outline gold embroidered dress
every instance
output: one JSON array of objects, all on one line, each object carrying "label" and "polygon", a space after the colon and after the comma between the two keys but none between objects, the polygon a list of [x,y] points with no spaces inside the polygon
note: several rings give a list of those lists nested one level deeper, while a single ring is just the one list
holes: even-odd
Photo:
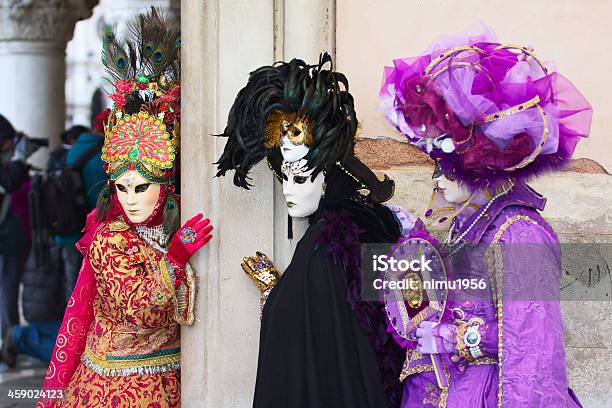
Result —
[{"label": "gold embroidered dress", "polygon": [[175,407],[180,405],[180,324],[190,324],[193,320],[192,306],[193,288],[193,276],[189,268],[186,281],[175,290],[173,283],[172,268],[168,268],[163,252],[149,244],[142,238],[121,218],[101,225],[86,255],[94,271],[96,289],[94,294],[93,307],[94,318],[89,328],[84,352],[81,361],[64,393],[64,399],[58,403],[57,407],[91,406],[130,407]]}]

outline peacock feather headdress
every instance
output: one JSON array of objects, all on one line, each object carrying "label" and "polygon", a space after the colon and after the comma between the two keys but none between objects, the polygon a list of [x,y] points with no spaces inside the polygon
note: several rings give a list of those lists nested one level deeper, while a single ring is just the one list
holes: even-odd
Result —
[{"label": "peacock feather headdress", "polygon": [[129,34],[125,40],[120,41],[112,28],[108,28],[104,31],[102,61],[114,87],[114,92],[108,96],[115,102],[105,125],[105,141],[102,151],[102,158],[106,164],[105,168],[111,179],[115,180],[129,170],[136,170],[149,182],[162,183],[171,181],[174,176],[174,169],[179,147],[180,113],[180,32],[178,25],[170,23],[157,9],[153,8],[147,13],[139,15],[129,26]]}]

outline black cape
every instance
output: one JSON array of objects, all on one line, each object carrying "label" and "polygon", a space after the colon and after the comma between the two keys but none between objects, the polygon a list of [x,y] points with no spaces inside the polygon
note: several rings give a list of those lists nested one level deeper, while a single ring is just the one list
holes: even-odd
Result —
[{"label": "black cape", "polygon": [[[261,328],[257,377],[253,408],[383,408],[396,406],[391,395],[391,405],[381,383],[380,356],[372,345],[373,341],[365,331],[347,298],[347,290],[355,284],[355,273],[351,276],[343,262],[329,255],[328,246],[320,244],[321,233],[330,232],[320,209],[311,220],[311,224],[296,247],[292,261],[270,294],[264,307]],[[388,209],[380,205],[369,209],[354,200],[341,199],[324,204],[326,213],[346,213],[361,232],[360,242],[391,242],[399,238],[399,227]],[[397,398],[401,398],[401,385],[398,380],[403,354],[390,337],[386,343],[388,360],[398,363],[387,377],[396,382],[393,386]],[[383,324],[382,307],[367,314],[380,314],[371,326],[375,336],[386,336]]]},{"label": "black cape", "polygon": [[386,396],[380,384],[380,378],[375,353],[346,299],[347,283],[342,268],[327,256],[323,247],[315,249],[315,238],[321,224],[310,226],[296,248],[293,259],[274,289],[270,293],[264,309],[260,339],[260,348],[254,404],[253,408],[320,408],[324,407],[379,408],[387,407]]}]

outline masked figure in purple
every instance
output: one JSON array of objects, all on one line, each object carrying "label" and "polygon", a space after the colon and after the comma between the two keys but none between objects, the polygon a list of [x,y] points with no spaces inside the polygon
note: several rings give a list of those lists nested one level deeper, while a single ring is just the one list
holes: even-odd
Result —
[{"label": "masked figure in purple", "polygon": [[407,351],[401,379],[405,382],[402,407],[580,407],[580,403],[568,385],[559,294],[561,263],[559,242],[555,233],[539,213],[547,201],[525,183],[543,171],[558,169],[568,162],[579,139],[588,136],[592,112],[589,103],[569,81],[536,56],[530,48],[499,43],[487,34],[468,38],[454,37],[442,40],[431,46],[424,56],[394,60],[394,66],[385,68],[381,97],[386,117],[411,142],[436,161],[434,193],[425,216],[449,224],[448,234],[442,246],[451,259],[453,278],[463,280],[464,285],[449,286],[442,320],[417,322],[412,338],[394,337]]}]

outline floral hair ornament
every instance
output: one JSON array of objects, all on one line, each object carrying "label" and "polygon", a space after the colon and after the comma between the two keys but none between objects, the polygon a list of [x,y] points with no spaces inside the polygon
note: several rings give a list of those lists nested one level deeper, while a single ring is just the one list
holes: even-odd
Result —
[{"label": "floral hair ornament", "polygon": [[394,60],[394,66],[385,68],[380,96],[383,110],[387,118],[409,141],[436,160],[444,174],[460,181],[472,189],[501,185],[531,178],[548,169],[558,168],[569,162],[578,141],[589,134],[592,112],[590,104],[572,83],[536,56],[530,47],[499,43],[485,26],[484,33],[468,37],[445,37],[433,44],[424,55]]},{"label": "floral hair ornament", "polygon": [[112,29],[107,29],[104,34],[102,60],[108,72],[114,81],[114,92],[108,96],[115,102],[104,127],[105,141],[102,151],[102,158],[106,164],[105,168],[111,179],[115,180],[127,171],[132,170],[138,171],[148,182],[159,183],[168,183],[174,181],[175,165],[179,147],[180,99],[180,32],[178,26],[170,24],[153,7],[150,12],[139,17],[136,23],[130,26],[130,37],[123,43],[119,42]]}]

